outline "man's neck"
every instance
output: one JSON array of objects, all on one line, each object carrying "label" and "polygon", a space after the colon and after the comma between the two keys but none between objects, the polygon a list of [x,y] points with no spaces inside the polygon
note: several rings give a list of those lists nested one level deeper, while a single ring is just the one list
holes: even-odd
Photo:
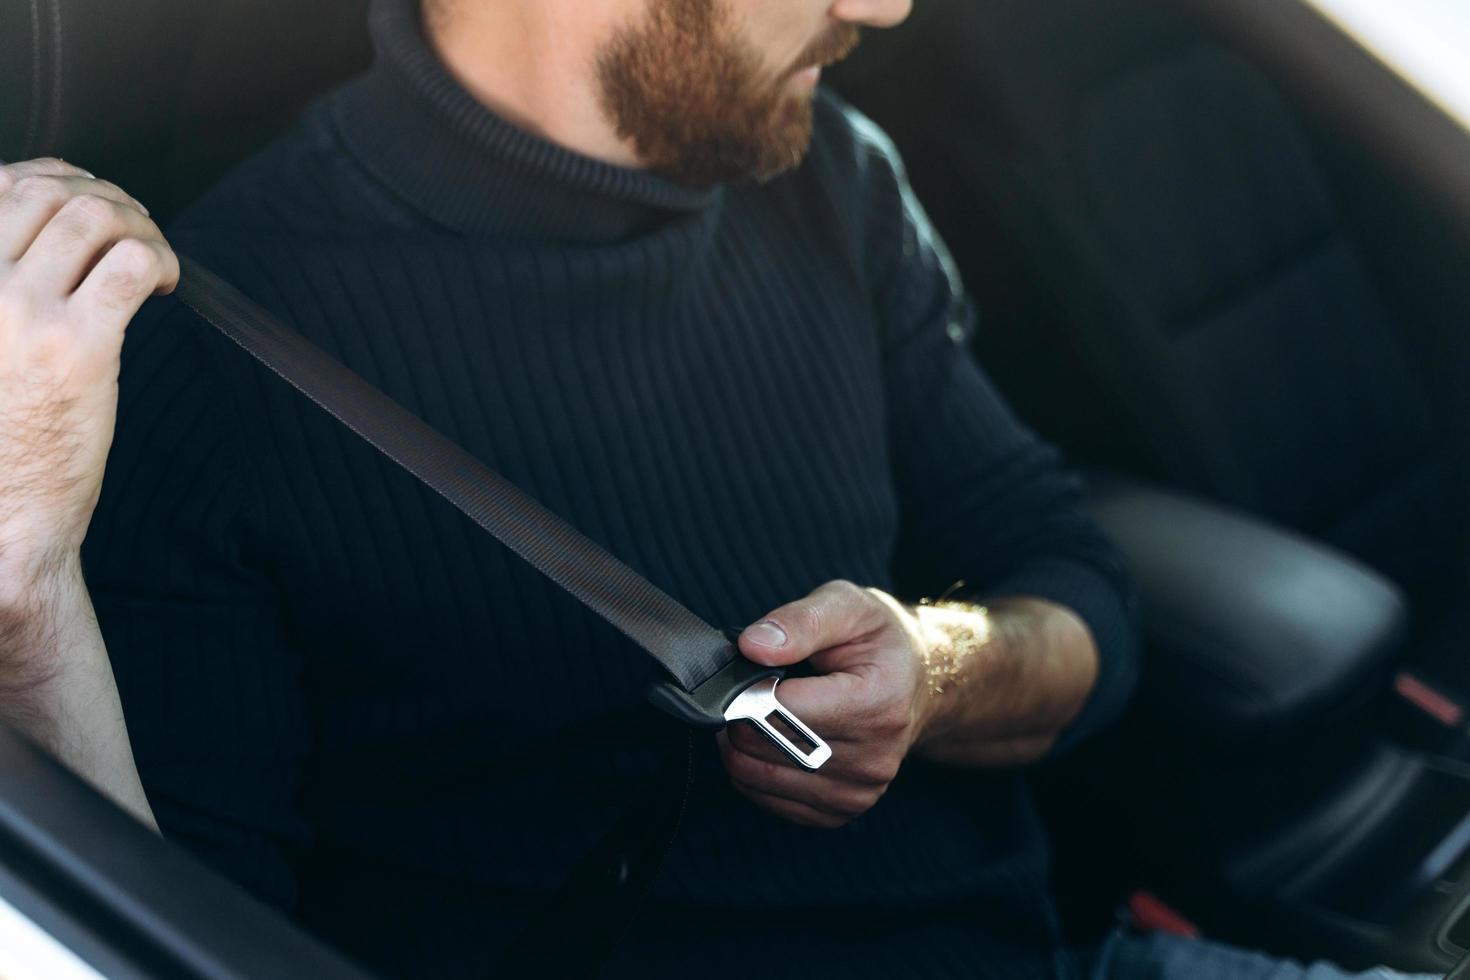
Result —
[{"label": "man's neck", "polygon": [[447,16],[425,18],[425,38],[449,71],[480,103],[516,126],[559,145],[595,159],[622,166],[635,167],[640,165],[633,148],[619,137],[601,107],[596,70],[597,50],[613,26],[588,15],[606,5],[580,5],[537,0],[528,2],[462,4]]}]

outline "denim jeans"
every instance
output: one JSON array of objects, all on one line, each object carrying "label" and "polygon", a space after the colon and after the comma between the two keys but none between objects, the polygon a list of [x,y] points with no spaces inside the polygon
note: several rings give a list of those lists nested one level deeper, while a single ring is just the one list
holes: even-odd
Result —
[{"label": "denim jeans", "polygon": [[1381,968],[1362,973],[1352,973],[1325,963],[1306,965],[1216,943],[1162,934],[1138,936],[1120,932],[1114,934],[1099,948],[1088,952],[1063,954],[1059,967],[1060,980],[1439,980],[1440,975],[1408,974]]}]

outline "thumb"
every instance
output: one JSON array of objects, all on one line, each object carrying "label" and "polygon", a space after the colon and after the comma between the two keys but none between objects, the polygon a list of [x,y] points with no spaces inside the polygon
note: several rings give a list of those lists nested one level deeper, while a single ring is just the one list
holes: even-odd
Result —
[{"label": "thumb", "polygon": [[849,582],[838,581],[823,585],[801,600],[782,606],[745,630],[739,638],[740,651],[750,660],[766,666],[783,666],[798,663],[822,651],[866,636],[887,625],[887,609],[873,594]]}]

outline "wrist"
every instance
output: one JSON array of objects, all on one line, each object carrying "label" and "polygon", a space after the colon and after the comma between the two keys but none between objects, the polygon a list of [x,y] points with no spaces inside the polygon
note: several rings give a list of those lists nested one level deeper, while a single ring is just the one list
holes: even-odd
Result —
[{"label": "wrist", "polygon": [[90,662],[85,645],[76,642],[75,624],[93,620],[78,551],[36,552],[23,560],[12,550],[0,557],[0,653],[0,719],[19,729],[47,750],[60,753],[66,693],[78,668],[85,670]]},{"label": "wrist", "polygon": [[914,699],[915,723],[913,747],[921,747],[926,742],[943,735],[956,706],[962,699],[962,691],[974,670],[973,662],[990,640],[991,626],[989,612],[985,607],[956,602],[941,602],[911,607],[919,674],[919,680]]}]

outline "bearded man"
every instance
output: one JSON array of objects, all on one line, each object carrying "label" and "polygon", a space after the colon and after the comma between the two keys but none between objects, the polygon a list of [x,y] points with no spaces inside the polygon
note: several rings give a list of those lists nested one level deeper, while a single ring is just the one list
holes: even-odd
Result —
[{"label": "bearded man", "polygon": [[822,771],[801,772],[748,728],[692,740],[686,777],[684,733],[644,704],[652,664],[611,629],[168,300],[142,301],[176,282],[175,256],[143,209],[119,189],[54,160],[0,169],[0,702],[4,713],[143,819],[384,975],[435,978],[601,967],[605,976],[1095,977],[1296,977],[1299,968],[1206,944],[1118,937],[1091,954],[1061,950],[1048,887],[1047,849],[1020,770],[1092,737],[1121,713],[1137,672],[1129,596],[1116,554],[1079,512],[1077,485],[1008,411],[964,350],[970,319],[954,274],[882,134],[817,86],[822,67],[853,49],[859,27],[897,24],[910,0],[430,0],[376,0],[377,67],[310,108],[295,131],[233,173],[180,220],[169,237],[716,625],[745,625],[740,649],[761,664],[808,664],[814,673],[782,684],[783,700],[834,745]]}]

